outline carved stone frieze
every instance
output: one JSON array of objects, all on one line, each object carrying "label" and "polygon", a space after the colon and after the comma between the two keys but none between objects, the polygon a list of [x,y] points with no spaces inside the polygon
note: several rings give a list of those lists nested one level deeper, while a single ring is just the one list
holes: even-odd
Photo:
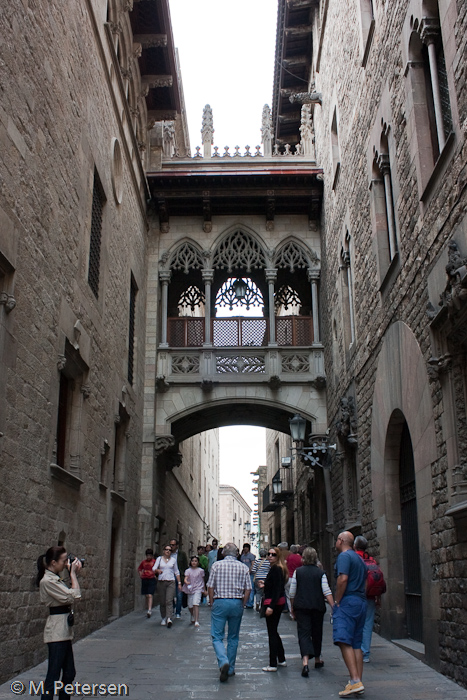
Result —
[{"label": "carved stone frieze", "polygon": [[58,371],[60,372],[65,368],[66,364],[66,356],[61,354],[59,356],[58,354],[57,367]]}]

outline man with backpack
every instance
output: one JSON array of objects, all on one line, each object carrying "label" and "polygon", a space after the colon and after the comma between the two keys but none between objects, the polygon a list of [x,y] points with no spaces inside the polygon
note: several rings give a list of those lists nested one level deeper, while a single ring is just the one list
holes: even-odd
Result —
[{"label": "man with backpack", "polygon": [[367,582],[366,586],[367,608],[366,617],[363,632],[362,646],[361,647],[363,654],[363,662],[367,664],[370,660],[370,652],[371,642],[376,606],[380,604],[380,597],[386,590],[386,585],[383,574],[376,560],[367,553],[368,542],[365,537],[360,535],[355,538],[354,548],[356,552],[363,560],[367,568]]}]

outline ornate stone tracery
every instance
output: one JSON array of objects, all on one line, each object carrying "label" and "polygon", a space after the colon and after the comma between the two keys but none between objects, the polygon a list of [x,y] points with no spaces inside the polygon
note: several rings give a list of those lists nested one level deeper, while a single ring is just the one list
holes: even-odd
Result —
[{"label": "ornate stone tracery", "polygon": [[266,260],[265,255],[259,244],[248,234],[238,229],[232,233],[223,240],[218,246],[214,254],[213,265],[213,269],[225,269],[230,273],[235,269],[243,269],[249,273],[253,269],[260,269],[266,267]]},{"label": "ornate stone tracery", "polygon": [[282,307],[286,310],[288,310],[289,306],[296,306],[301,307],[302,303],[298,294],[295,290],[288,285],[283,285],[278,291],[275,295],[275,307],[276,311]]},{"label": "ornate stone tracery", "polygon": [[230,277],[220,288],[216,296],[215,307],[228,308],[232,311],[234,307],[245,307],[247,311],[252,307],[257,307],[262,308],[264,304],[263,296],[260,290],[251,279],[242,278],[247,285],[245,297],[239,299],[235,293],[234,282],[236,281]]},{"label": "ornate stone tracery", "polygon": [[276,255],[275,260],[275,266],[279,269],[289,268],[291,273],[300,268],[305,269],[311,267],[311,262],[316,263],[320,261],[314,252],[308,257],[303,248],[293,241],[289,241],[286,245],[281,248]]},{"label": "ornate stone tracery", "polygon": [[205,304],[205,296],[203,292],[195,285],[190,285],[182,294],[178,304],[179,308],[186,309],[190,308],[192,312],[198,307]]},{"label": "ornate stone tracery", "polygon": [[185,242],[179,247],[174,252],[171,257],[169,267],[173,270],[183,270],[184,274],[188,274],[190,270],[203,268],[204,264],[202,253],[192,244],[189,242]]}]

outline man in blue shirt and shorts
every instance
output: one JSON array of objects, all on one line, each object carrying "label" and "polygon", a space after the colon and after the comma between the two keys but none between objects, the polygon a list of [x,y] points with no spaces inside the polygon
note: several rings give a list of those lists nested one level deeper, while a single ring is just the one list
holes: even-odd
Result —
[{"label": "man in blue shirt and shorts", "polygon": [[362,559],[353,549],[354,537],[351,532],[346,531],[341,533],[337,538],[335,547],[339,553],[335,566],[335,574],[337,582],[333,615],[333,642],[340,647],[343,658],[349,672],[350,679],[344,690],[339,692],[340,697],[363,694],[364,688],[362,681],[363,665],[363,654],[361,650],[362,639],[367,607],[366,596],[366,587],[367,569]]}]

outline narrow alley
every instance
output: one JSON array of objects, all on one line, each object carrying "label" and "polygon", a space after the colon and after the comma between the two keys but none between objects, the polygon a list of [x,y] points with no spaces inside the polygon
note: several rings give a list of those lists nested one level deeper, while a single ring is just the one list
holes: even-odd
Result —
[{"label": "narrow alley", "polygon": [[[140,700],[157,697],[166,700],[234,700],[271,700],[295,697],[327,700],[336,699],[346,680],[346,671],[338,649],[332,643],[332,629],[327,613],[324,624],[323,670],[310,669],[310,677],[305,679],[300,676],[301,663],[296,636],[296,625],[284,613],[279,628],[285,647],[288,666],[275,673],[264,673],[261,669],[267,662],[267,636],[264,621],[252,610],[245,610],[241,629],[236,674],[225,683],[220,683],[210,636],[210,609],[202,605],[200,613],[201,626],[198,630],[190,625],[188,611],[183,611],[181,620],[176,620],[171,630],[161,627],[157,608],[149,621],[140,610],[119,619],[75,644],[76,681],[83,683],[125,683],[128,687],[128,697]],[[374,635],[370,663],[364,667],[365,698],[383,700],[467,700],[467,691],[378,635]],[[37,683],[45,677],[47,664],[43,663],[0,686],[0,700],[10,700],[15,696],[10,687],[13,682],[22,681],[25,686],[24,696],[29,696],[29,681]]]}]

